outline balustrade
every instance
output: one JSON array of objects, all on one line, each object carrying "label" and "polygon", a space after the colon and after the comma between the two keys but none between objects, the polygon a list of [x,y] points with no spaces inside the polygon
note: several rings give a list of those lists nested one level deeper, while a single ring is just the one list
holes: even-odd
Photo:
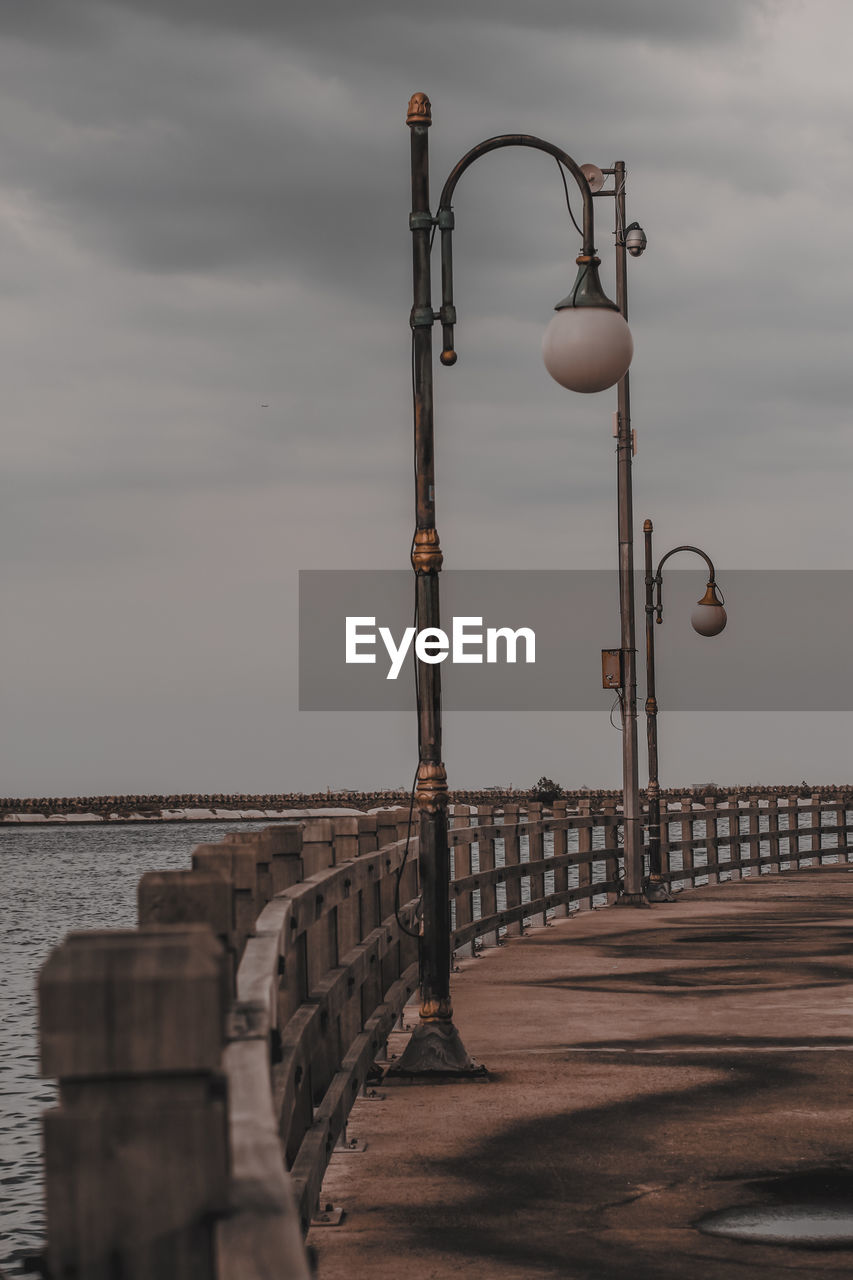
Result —
[{"label": "balustrade", "polygon": [[[48,1263],[52,1274],[190,1280],[307,1280],[309,1272],[302,1240],[317,1207],[325,1170],[357,1096],[417,983],[418,866],[408,807],[371,814],[314,818],[231,835],[193,850],[191,870],[148,874],[139,882],[139,930],[72,934],[49,958],[40,977],[42,1071],[60,1081],[59,1105],[45,1115]],[[546,806],[522,800],[452,808],[448,837],[453,856],[454,950],[461,955],[550,919],[614,901],[620,889],[622,820],[616,797],[577,796]],[[848,860],[851,794],[763,791],[661,796],[661,876],[668,885],[693,886]]]}]

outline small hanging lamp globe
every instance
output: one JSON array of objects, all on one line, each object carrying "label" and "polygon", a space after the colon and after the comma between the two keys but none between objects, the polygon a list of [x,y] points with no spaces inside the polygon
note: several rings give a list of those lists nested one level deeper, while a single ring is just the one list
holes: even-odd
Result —
[{"label": "small hanging lamp globe", "polygon": [[543,336],[543,359],[549,374],[564,388],[582,393],[595,393],[615,385],[627,371],[633,355],[633,342],[630,330],[618,307],[604,294],[598,275],[598,257],[581,255],[577,260],[579,270],[572,292],[559,302]]},{"label": "small hanging lamp globe", "polygon": [[710,637],[720,634],[727,624],[727,614],[722,602],[718,595],[715,583],[712,581],[707,584],[707,588],[704,596],[695,606],[691,615],[691,623],[695,631],[700,635]]}]

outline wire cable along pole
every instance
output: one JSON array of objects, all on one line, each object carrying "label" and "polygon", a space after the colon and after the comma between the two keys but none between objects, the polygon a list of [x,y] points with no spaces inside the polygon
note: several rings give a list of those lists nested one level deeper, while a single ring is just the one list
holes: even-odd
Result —
[{"label": "wire cable along pole", "polygon": [[[416,527],[410,555],[416,578],[417,628],[439,628],[439,574],[444,560],[436,527],[432,331],[435,322],[442,323],[442,365],[455,364],[452,234],[455,225],[451,201],[458,179],[478,158],[503,147],[522,146],[546,152],[571,174],[579,187],[583,207],[582,246],[576,261],[578,269],[572,291],[557,304],[543,339],[543,355],[548,372],[565,388],[585,393],[603,391],[623,379],[634,349],[622,306],[607,298],[600,284],[595,247],[592,190],[581,167],[560,147],[530,135],[514,134],[489,138],[468,152],[452,170],[444,186],[436,216],[430,211],[428,132],[432,122],[431,105],[425,93],[415,93],[408,103],[407,122],[410,132],[412,202],[409,224],[412,236],[413,302],[411,313],[415,454]],[[447,778],[442,756],[442,715],[440,665],[417,660],[418,770],[416,788],[422,906],[420,945],[420,1020],[393,1073],[408,1076],[465,1076],[483,1072],[471,1059],[454,1024],[450,987],[451,952],[450,859],[447,826]],[[430,253],[435,232],[440,231],[442,266],[442,302],[439,312],[432,308]],[[633,802],[626,801],[626,833],[636,817],[636,784]],[[631,867],[627,883],[642,886],[642,867]],[[623,623],[623,644],[633,638],[633,617]],[[630,487],[630,450],[627,474]]]}]

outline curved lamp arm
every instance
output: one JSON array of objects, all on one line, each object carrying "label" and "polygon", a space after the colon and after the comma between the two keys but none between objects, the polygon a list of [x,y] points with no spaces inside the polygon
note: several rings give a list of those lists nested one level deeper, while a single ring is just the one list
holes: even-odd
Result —
[{"label": "curved lamp arm", "polygon": [[476,160],[488,152],[509,146],[521,146],[540,150],[554,157],[569,170],[579,186],[583,201],[583,253],[592,255],[595,251],[593,243],[593,205],[592,194],[588,181],[575,161],[559,147],[535,136],[522,134],[507,134],[493,137],[480,143],[463,156],[450,173],[443,187],[439,202],[439,210],[450,209],[454,190],[462,173]]},{"label": "curved lamp arm", "polygon": [[663,609],[662,600],[662,570],[665,563],[670,557],[679,552],[686,551],[695,553],[704,559],[709,569],[709,579],[708,586],[715,586],[715,568],[709,556],[699,548],[691,545],[683,545],[672,549],[661,558],[654,576],[654,582],[656,589],[656,602],[655,607],[656,619],[658,623],[662,622]]},{"label": "curved lamp arm", "polygon": [[454,346],[454,329],[456,314],[453,298],[452,235],[455,224],[451,204],[456,186],[461,175],[476,160],[491,151],[510,146],[521,146],[540,150],[552,156],[570,172],[578,184],[583,202],[582,246],[582,258],[592,262],[595,258],[593,202],[591,189],[585,176],[575,161],[559,147],[535,136],[522,134],[497,135],[480,143],[463,156],[450,173],[441,192],[436,222],[441,234],[442,288],[442,303],[438,318],[442,324],[442,341],[441,364],[453,365],[457,358]]}]

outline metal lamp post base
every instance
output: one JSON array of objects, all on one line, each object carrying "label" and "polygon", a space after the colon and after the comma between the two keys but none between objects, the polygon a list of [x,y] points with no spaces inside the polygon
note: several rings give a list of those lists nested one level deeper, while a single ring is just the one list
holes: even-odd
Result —
[{"label": "metal lamp post base", "polygon": [[415,1028],[404,1052],[396,1063],[388,1069],[387,1077],[431,1079],[484,1079],[489,1077],[485,1067],[476,1063],[468,1054],[452,1021],[431,1021],[422,1023]]},{"label": "metal lamp post base", "polygon": [[646,897],[649,903],[672,902],[676,902],[676,897],[662,880],[647,880],[645,888]]},{"label": "metal lamp post base", "polygon": [[621,893],[613,905],[616,907],[647,907],[651,904],[645,893]]}]

